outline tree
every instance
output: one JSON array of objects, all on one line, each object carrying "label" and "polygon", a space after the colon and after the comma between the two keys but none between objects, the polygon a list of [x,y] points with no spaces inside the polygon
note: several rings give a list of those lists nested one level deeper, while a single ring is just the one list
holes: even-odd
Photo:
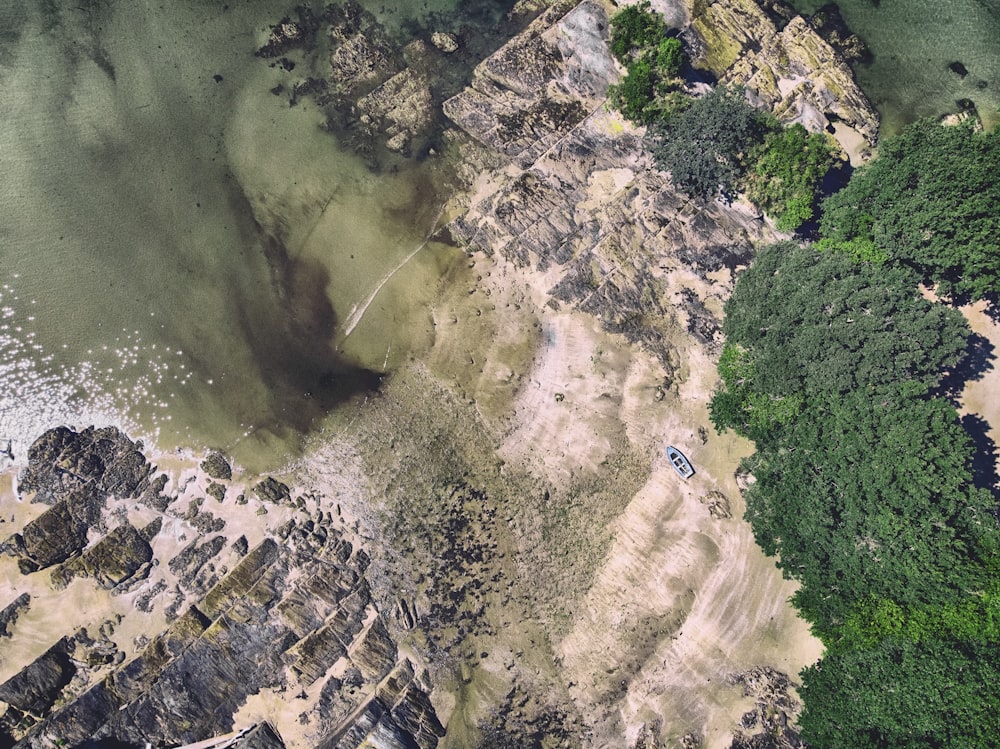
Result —
[{"label": "tree", "polygon": [[997,746],[1000,726],[1000,645],[973,639],[961,641],[942,639],[915,642],[889,637],[873,647],[826,655],[819,663],[804,669],[802,694],[805,708],[799,722],[802,738],[812,749],[938,749],[942,747],[961,747],[965,749],[991,749]]},{"label": "tree", "polygon": [[748,153],[763,138],[763,128],[758,119],[756,110],[749,104],[741,87],[720,85],[704,96],[694,100],[687,109],[664,123],[657,123],[651,127],[649,135],[653,153],[658,166],[670,172],[675,185],[692,194],[708,198],[720,192],[727,194],[733,192],[745,170],[745,161]]},{"label": "tree", "polygon": [[667,27],[661,15],[652,11],[648,0],[643,1],[623,8],[610,19],[611,30],[610,49],[618,61],[627,67],[637,51],[656,46],[666,34]]},{"label": "tree", "polygon": [[819,392],[844,393],[860,389],[870,392],[904,381],[918,384],[923,391],[939,384],[943,370],[954,367],[964,354],[969,329],[958,311],[926,301],[916,289],[914,277],[903,269],[880,269],[859,265],[838,253],[824,253],[789,242],[762,248],[752,266],[741,275],[725,308],[724,333],[729,341],[750,350],[754,364],[752,390],[775,398],[801,392],[808,396]]},{"label": "tree", "polygon": [[916,122],[882,144],[877,158],[855,172],[846,188],[824,201],[820,228],[828,247],[840,247],[856,254],[859,247],[892,265],[913,267],[923,279],[938,285],[941,294],[980,298],[1000,291],[1000,179],[1000,128],[988,133],[977,133],[970,123],[947,127],[925,120]]},{"label": "tree", "polygon": [[643,58],[629,63],[627,75],[619,84],[610,86],[608,95],[612,105],[617,109],[628,119],[638,123],[644,123],[650,119],[649,106],[653,103],[655,96],[655,81],[653,69],[647,59]]},{"label": "tree", "polygon": [[673,37],[661,39],[656,50],[655,66],[660,76],[665,79],[673,79],[678,76],[683,64],[683,49],[680,39]]},{"label": "tree", "polygon": [[662,17],[650,9],[647,1],[624,8],[612,18],[611,48],[614,55],[627,69],[626,77],[618,84],[609,86],[608,96],[610,103],[628,119],[639,124],[647,124],[661,118],[668,118],[673,112],[683,108],[683,103],[677,100],[679,83],[677,77],[683,64],[683,48],[679,38],[666,36],[669,30]]},{"label": "tree", "polygon": [[775,217],[777,228],[783,231],[793,231],[813,217],[813,207],[816,201],[818,186],[834,163],[833,148],[829,139],[825,134],[807,132],[801,124],[797,123],[789,127],[778,127],[768,132],[763,143],[751,155],[752,166],[747,177],[747,197],[771,216]]},{"label": "tree", "polygon": [[828,643],[859,601],[873,596],[911,607],[951,604],[956,595],[985,590],[991,577],[990,565],[997,538],[992,495],[969,484],[973,447],[952,405],[940,399],[923,400],[902,390],[873,399],[863,390],[809,402],[803,415],[757,453],[752,467],[756,482],[746,491],[746,516],[763,551],[776,556],[785,574],[803,582],[793,600]]}]

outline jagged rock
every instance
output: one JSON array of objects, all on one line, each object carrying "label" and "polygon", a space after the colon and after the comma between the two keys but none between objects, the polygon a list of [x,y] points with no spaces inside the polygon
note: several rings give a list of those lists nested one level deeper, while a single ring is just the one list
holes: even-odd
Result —
[{"label": "jagged rock", "polygon": [[271,477],[268,477],[253,487],[254,493],[263,501],[275,504],[284,504],[290,502],[290,490],[287,485]]},{"label": "jagged rock", "polygon": [[867,62],[871,60],[871,54],[863,40],[851,31],[843,19],[837,3],[830,3],[821,7],[807,19],[809,23],[825,41],[831,45],[843,59],[849,62]]},{"label": "jagged rock", "polygon": [[77,670],[68,655],[72,649],[70,638],[64,637],[40,656],[0,686],[0,700],[23,712],[40,717],[48,712],[59,696],[65,686],[69,684]]},{"label": "jagged rock", "polygon": [[231,466],[223,454],[217,451],[213,451],[201,462],[200,466],[207,476],[216,480],[230,480],[232,477],[232,470]]},{"label": "jagged rock", "polygon": [[36,501],[54,504],[72,489],[87,486],[103,500],[109,493],[121,497],[136,496],[146,490],[151,468],[141,452],[142,442],[133,442],[117,429],[112,427],[100,429],[88,428],[78,433],[65,427],[58,427],[45,433],[33,443],[28,452],[29,464],[20,481],[20,487],[23,492],[36,492]]},{"label": "jagged rock", "polygon": [[241,535],[231,544],[231,548],[235,554],[241,557],[247,554],[249,547],[248,542],[245,535]]},{"label": "jagged rock", "polygon": [[103,502],[94,492],[90,486],[72,489],[64,498],[26,525],[21,534],[15,534],[10,545],[18,558],[19,567],[24,575],[60,563],[78,554],[86,547],[88,540],[88,530],[99,522]]},{"label": "jagged rock", "polygon": [[270,723],[265,722],[256,725],[232,745],[232,749],[284,749],[284,743],[277,731]]},{"label": "jagged rock", "polygon": [[141,530],[142,538],[149,543],[160,531],[162,529],[163,521],[162,517],[157,517]]},{"label": "jagged rock", "polygon": [[331,78],[344,89],[351,90],[367,85],[375,85],[387,79],[395,72],[393,68],[388,50],[382,42],[370,39],[366,35],[359,33],[345,41],[330,55]]},{"label": "jagged rock", "polygon": [[168,478],[166,474],[162,474],[151,481],[146,489],[139,498],[140,502],[148,506],[161,512],[165,511],[169,505],[177,497],[170,497],[163,495],[163,490],[168,482]]},{"label": "jagged rock", "polygon": [[[524,168],[585,118],[589,109],[597,104],[592,92],[581,90],[572,77],[552,27],[573,4],[559,1],[533,22],[528,31],[509,42],[477,67],[472,85],[442,104],[445,115],[478,141],[512,158]],[[602,10],[594,3],[584,1],[576,12],[598,13],[606,20]],[[602,41],[595,25],[590,32]],[[614,72],[613,61],[603,67]],[[604,57],[611,60],[605,44]]]},{"label": "jagged rock", "polygon": [[390,135],[390,141],[397,138],[392,150],[404,150],[407,140],[426,131],[434,119],[434,105],[429,78],[411,68],[404,68],[357,102],[357,109],[362,115],[362,122],[367,122],[369,129]]},{"label": "jagged rock", "polygon": [[376,618],[364,633],[349,651],[350,658],[358,666],[367,682],[378,682],[388,674],[397,660],[397,653],[396,644],[391,638],[380,618]]},{"label": "jagged rock", "polygon": [[365,613],[370,601],[367,586],[362,586],[345,599],[333,615],[320,627],[304,638],[288,652],[287,658],[292,668],[298,675],[303,684],[308,685],[313,683],[318,679],[341,657],[347,654],[348,647],[364,626]]},{"label": "jagged rock", "polygon": [[458,39],[455,35],[445,32],[433,32],[431,36],[431,43],[438,49],[446,54],[453,53],[459,49]]},{"label": "jagged rock", "polygon": [[[257,582],[263,577],[269,566],[277,560],[280,549],[277,543],[270,539],[265,539],[248,554],[218,583],[207,593],[202,606],[207,615],[212,618],[216,618],[240,599],[246,596]],[[245,546],[246,542],[245,537],[241,537]]]},{"label": "jagged rock", "polygon": [[781,120],[786,122],[799,121],[812,131],[824,130],[834,121],[855,129],[872,147],[878,139],[878,117],[867,98],[855,82],[850,68],[829,44],[800,16],[794,17],[779,31],[763,9],[753,0],[715,0],[704,5],[684,34],[689,47],[694,53],[694,64],[711,70],[723,83],[738,83],[746,86],[758,105],[771,110]]},{"label": "jagged rock", "polygon": [[29,608],[31,597],[27,592],[21,594],[12,602],[0,610],[0,637],[10,637],[12,633],[12,629],[20,615]]},{"label": "jagged rock", "polygon": [[170,569],[181,578],[182,582],[187,582],[193,579],[203,565],[218,554],[225,545],[227,539],[223,536],[217,536],[202,544],[196,539],[183,548],[168,564]]},{"label": "jagged rock", "polygon": [[720,519],[727,519],[732,517],[732,514],[728,498],[720,491],[714,490],[699,498],[699,502],[708,506],[709,513],[713,518]]},{"label": "jagged rock", "polygon": [[728,683],[741,686],[744,697],[753,697],[756,703],[754,709],[742,716],[741,721],[744,730],[759,729],[754,735],[748,735],[739,729],[735,734],[730,749],[799,749],[804,746],[795,730],[790,724],[801,708],[797,700],[791,697],[789,690],[793,685],[787,675],[770,667],[761,666],[727,677]]},{"label": "jagged rock", "polygon": [[53,573],[52,580],[56,589],[64,587],[75,577],[93,577],[100,586],[106,589],[111,589],[126,582],[144,568],[148,574],[148,565],[153,557],[152,549],[146,538],[130,524],[126,523],[112,531],[77,559],[64,565]]},{"label": "jagged rock", "polygon": [[352,715],[349,722],[340,725],[319,745],[321,749],[355,749],[361,746],[389,749],[404,748],[433,749],[445,732],[438,720],[425,690],[415,678],[411,664],[405,660],[399,663],[360,712]]},{"label": "jagged rock", "polygon": [[206,493],[214,498],[218,502],[222,503],[224,501],[226,493],[226,487],[218,483],[213,482],[209,482],[206,488]]}]

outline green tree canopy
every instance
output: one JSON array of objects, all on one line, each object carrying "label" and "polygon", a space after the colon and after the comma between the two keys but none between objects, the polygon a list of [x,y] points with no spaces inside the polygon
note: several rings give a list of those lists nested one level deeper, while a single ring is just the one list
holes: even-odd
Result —
[{"label": "green tree canopy", "polygon": [[741,87],[720,85],[702,97],[694,100],[689,107],[667,121],[654,124],[650,129],[652,150],[658,166],[671,172],[674,183],[689,193],[708,198],[719,192],[730,193],[735,189],[745,171],[745,161],[750,150],[763,139],[764,129],[753,106],[748,102]]},{"label": "green tree canopy", "polygon": [[864,391],[812,401],[802,415],[767,446],[759,449],[752,468],[756,481],[746,492],[746,516],[763,551],[777,556],[784,573],[803,582],[794,601],[823,635],[842,623],[857,601],[871,595],[911,606],[948,603],[956,594],[985,589],[988,583],[987,562],[996,540],[992,495],[970,484],[972,445],[952,405],[940,399],[925,400],[902,392],[885,392],[876,400]]},{"label": "green tree canopy", "polygon": [[783,231],[793,231],[813,217],[813,211],[819,185],[834,163],[834,149],[829,137],[820,133],[810,133],[800,124],[796,123],[789,127],[777,127],[767,134],[764,141],[751,156],[752,167],[747,177],[747,197],[770,216],[775,217],[777,228]]},{"label": "green tree canopy", "polygon": [[626,6],[610,19],[611,31],[610,47],[613,54],[623,65],[628,66],[634,54],[648,47],[656,47],[665,35],[668,27],[660,14],[652,11],[647,0]]},{"label": "green tree canopy", "polygon": [[912,275],[901,269],[886,270],[860,266],[841,254],[819,252],[787,241],[762,249],[751,267],[741,275],[725,308],[724,331],[728,341],[745,347],[753,364],[753,391],[775,397],[800,393],[846,393],[860,388],[868,392],[893,383],[914,382],[926,389],[939,384],[943,370],[954,366],[964,354],[968,333],[964,319],[958,311],[925,300],[916,289]]},{"label": "green tree canopy", "polygon": [[826,655],[820,662],[802,672],[805,709],[799,721],[802,739],[813,749],[940,749],[944,747],[968,749],[995,749],[1000,731],[1000,645],[978,640],[957,641],[944,639],[915,642],[889,638],[871,648]]},{"label": "green tree canopy", "polygon": [[846,188],[824,201],[821,230],[826,246],[841,247],[857,254],[858,247],[892,264],[912,267],[925,279],[940,286],[942,294],[980,298],[1000,290],[1000,138],[1000,130],[978,134],[970,123],[947,127],[925,120],[916,122],[880,145],[878,158],[856,171]]}]

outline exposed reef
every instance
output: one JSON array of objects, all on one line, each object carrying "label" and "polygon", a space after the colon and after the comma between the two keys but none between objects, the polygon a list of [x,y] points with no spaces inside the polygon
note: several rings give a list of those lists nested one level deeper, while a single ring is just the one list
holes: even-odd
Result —
[{"label": "exposed reef", "polygon": [[[369,557],[346,538],[344,526],[314,496],[293,498],[287,485],[269,476],[255,487],[262,503],[283,505],[287,517],[251,549],[242,535],[234,541],[194,522],[205,513],[168,500],[162,510],[148,505],[151,467],[137,445],[116,429],[74,431],[61,427],[46,433],[33,444],[21,486],[49,507],[4,544],[17,557],[24,575],[50,571],[52,587],[64,588],[79,576],[150,611],[150,600],[172,588],[172,599],[163,612],[169,623],[159,632],[145,631],[130,658],[112,639],[121,617],[105,621],[96,640],[85,628],[64,636],[0,685],[0,700],[7,706],[0,720],[0,741],[20,747],[44,747],[58,741],[74,747],[90,740],[162,746],[189,743],[236,730],[235,717],[248,698],[272,689],[301,702],[303,719],[316,746],[342,749],[376,741],[382,746],[434,747],[444,731],[429,700],[420,670],[401,654],[372,598],[366,578]],[[262,724],[240,738],[240,747],[283,747],[275,728]],[[30,599],[24,593],[3,609],[4,633],[16,636]],[[212,476],[227,482],[224,457],[216,453],[206,461]],[[164,525],[190,540],[179,549],[161,536]],[[166,481],[156,481],[156,497],[166,489]],[[99,610],[101,593],[95,589],[90,595]],[[322,689],[310,699],[305,693],[315,685]]]}]

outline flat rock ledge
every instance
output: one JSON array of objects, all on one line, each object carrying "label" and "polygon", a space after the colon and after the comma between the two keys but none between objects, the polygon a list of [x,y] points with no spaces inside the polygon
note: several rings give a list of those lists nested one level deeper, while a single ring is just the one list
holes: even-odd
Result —
[{"label": "flat rock ledge", "polygon": [[[545,273],[550,305],[567,304],[595,315],[608,332],[620,333],[657,355],[668,369],[676,365],[672,332],[680,327],[701,344],[716,350],[721,343],[721,307],[731,291],[734,271],[750,262],[756,247],[780,238],[773,225],[748,204],[693,200],[673,187],[667,174],[656,170],[642,144],[643,132],[606,107],[605,91],[623,75],[607,48],[608,18],[604,4],[595,0],[555,2],[524,32],[477,66],[471,86],[442,105],[446,116],[501,162],[476,182],[467,212],[447,227],[451,238],[469,251],[501,255],[513,264]],[[685,4],[661,3],[670,22],[682,25],[685,44],[698,66],[713,71],[722,81],[746,85],[750,96],[785,122],[800,121],[810,130],[852,131],[845,141],[875,143],[879,118],[854,82],[846,62],[802,19],[796,16],[779,32],[762,8],[749,0],[721,0],[706,5],[692,20]]]}]

